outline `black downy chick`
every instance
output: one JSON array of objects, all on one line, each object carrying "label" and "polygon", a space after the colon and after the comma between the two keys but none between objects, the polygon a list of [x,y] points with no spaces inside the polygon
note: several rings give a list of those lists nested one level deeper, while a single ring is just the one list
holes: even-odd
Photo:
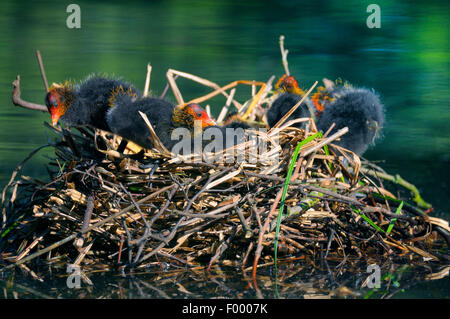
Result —
[{"label": "black downy chick", "polygon": [[[293,76],[287,76],[285,75],[280,78],[275,87],[281,94],[277,98],[272,104],[269,110],[267,111],[266,116],[269,127],[275,126],[278,122],[292,107],[298,103],[305,93],[304,91],[300,89],[296,80]],[[310,99],[306,99],[284,123],[299,118],[308,118],[311,116],[310,109],[314,108]],[[293,124],[294,127],[304,128],[305,123],[303,122]]]},{"label": "black downy chick", "polygon": [[348,127],[349,132],[340,137],[339,141],[333,142],[336,144],[352,151],[359,155],[363,154],[379,135],[380,131],[384,125],[385,120],[384,107],[380,100],[379,96],[372,90],[361,88],[357,88],[350,86],[339,86],[330,91],[330,96],[332,97],[332,101],[325,104],[324,108],[317,120],[317,128],[324,132],[328,130],[334,122],[336,124],[329,134],[333,134],[344,127]]},{"label": "black downy chick", "polygon": [[[316,117],[316,124],[319,131],[326,132],[334,122],[336,124],[330,133],[330,135],[345,127],[349,127],[349,132],[339,138],[341,139],[332,143],[348,149],[361,156],[379,135],[379,133],[385,122],[384,107],[380,100],[378,95],[372,90],[354,87],[348,84],[341,84],[337,85],[326,79],[327,87],[319,87],[311,99],[306,99],[306,105],[302,105],[290,116],[288,120],[304,117],[310,117],[310,111],[307,107],[314,106]],[[279,82],[282,89],[287,92],[278,97],[273,103],[266,116],[270,127],[274,126],[301,98],[302,91],[298,87],[297,81],[291,76],[281,78]],[[297,127],[302,127],[302,123],[293,125]]]},{"label": "black downy chick", "polygon": [[146,97],[140,99],[134,100],[128,95],[124,94],[117,98],[114,107],[107,112],[106,121],[112,132],[134,142],[139,145],[145,148],[150,148],[154,147],[151,141],[149,129],[139,112],[144,113],[147,117],[157,135],[166,148],[170,151],[177,142],[180,142],[176,139],[172,139],[172,133],[175,128],[187,128],[192,134],[194,130],[194,121],[199,120],[203,129],[208,126],[215,125],[215,122],[210,119],[205,110],[196,104],[190,104],[183,107],[178,107],[171,103],[163,99],[158,98]]},{"label": "black downy chick", "polygon": [[220,146],[214,151],[219,151],[242,143],[246,141],[246,134],[245,130],[252,128],[244,122],[236,121],[237,122],[232,122],[223,126],[212,126],[205,128],[203,133],[204,141],[204,145],[208,144],[212,142],[216,143],[216,138]]},{"label": "black downy chick", "polygon": [[149,148],[153,146],[148,138],[150,134],[147,126],[138,111],[146,114],[156,133],[168,150],[177,142],[171,140],[171,133],[174,128],[179,127],[193,128],[193,120],[200,120],[203,127],[215,124],[202,108],[197,105],[191,105],[184,108],[178,108],[166,100],[148,97],[143,98],[140,92],[133,86],[125,81],[93,75],[89,77],[79,85],[74,87],[68,83],[61,85],[53,85],[46,96],[46,103],[52,118],[52,122],[55,126],[59,120],[70,126],[89,126],[109,131],[130,140],[143,147]]},{"label": "black downy chick", "polygon": [[133,98],[140,98],[141,94],[134,86],[122,80],[104,77],[96,75],[89,76],[77,86],[73,86],[67,82],[62,85],[53,85],[50,89],[46,96],[46,104],[51,115],[53,125],[57,124],[59,120],[70,126],[89,126],[105,130],[111,131],[106,122],[106,112],[114,105],[114,96],[120,94],[126,94]]}]

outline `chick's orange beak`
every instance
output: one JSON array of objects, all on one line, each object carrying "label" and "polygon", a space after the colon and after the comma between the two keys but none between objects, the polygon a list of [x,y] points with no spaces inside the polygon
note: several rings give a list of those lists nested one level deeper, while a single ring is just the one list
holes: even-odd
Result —
[{"label": "chick's orange beak", "polygon": [[60,93],[55,89],[52,89],[46,96],[45,102],[52,119],[52,123],[54,126],[57,125],[58,121],[63,114],[64,114],[66,107],[64,107],[63,103],[61,103],[62,98]]},{"label": "chick's orange beak", "polygon": [[61,117],[59,113],[55,110],[54,112],[51,112],[51,115],[52,123],[55,127],[56,126],[60,117]]},{"label": "chick's orange beak", "polygon": [[203,128],[210,126],[214,126],[218,124],[212,119],[208,116],[206,118],[202,118],[202,123]]},{"label": "chick's orange beak", "polygon": [[59,120],[62,115],[59,108],[54,106],[50,106],[49,108],[48,106],[48,110],[51,116],[52,123],[55,127],[56,126]]}]

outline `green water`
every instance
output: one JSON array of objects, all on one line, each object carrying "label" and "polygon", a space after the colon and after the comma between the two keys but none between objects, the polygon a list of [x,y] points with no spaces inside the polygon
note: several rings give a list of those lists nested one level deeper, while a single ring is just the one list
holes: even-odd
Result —
[{"label": "green water", "polygon": [[[366,7],[373,1],[313,1],[306,3],[291,1],[205,1],[101,2],[75,1],[81,8],[81,29],[67,29],[66,24],[66,2],[42,2],[0,1],[0,186],[5,185],[12,170],[33,149],[47,142],[48,132],[41,123],[49,120],[48,114],[17,108],[11,102],[11,83],[19,73],[21,77],[22,97],[27,100],[43,104],[44,89],[35,57],[35,49],[41,50],[49,83],[70,79],[79,80],[94,72],[119,75],[143,89],[147,62],[152,64],[151,90],[156,96],[161,93],[166,83],[165,72],[171,68],[195,74],[222,85],[237,79],[266,81],[271,75],[281,76],[283,72],[278,45],[279,34],[285,34],[291,71],[306,88],[322,78],[343,78],[357,85],[375,88],[381,95],[386,107],[387,122],[382,140],[365,154],[369,160],[385,161],[381,165],[390,173],[397,173],[418,187],[425,200],[433,204],[437,216],[449,218],[448,208],[450,152],[449,30],[448,26],[450,6],[447,1],[421,1],[410,3],[391,1],[377,1],[381,8],[381,29],[369,29],[366,25]],[[23,174],[45,178],[46,153],[42,152],[28,163]],[[448,278],[422,288],[423,293],[411,292],[413,297],[427,297],[426,288],[437,293],[432,296],[449,297]],[[207,92],[190,82],[180,80],[180,86],[186,100]],[[217,115],[222,104],[218,104],[212,111]]]}]

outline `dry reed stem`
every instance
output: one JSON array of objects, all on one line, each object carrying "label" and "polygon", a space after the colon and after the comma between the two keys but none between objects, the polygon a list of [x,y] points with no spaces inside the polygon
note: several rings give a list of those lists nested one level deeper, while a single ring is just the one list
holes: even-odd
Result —
[{"label": "dry reed stem", "polygon": [[182,103],[178,106],[181,107],[183,106],[181,104],[185,105],[193,103],[201,103],[219,94],[224,94],[226,90],[233,88],[240,84],[249,85],[255,85],[262,86],[258,92],[252,100],[245,113],[241,116],[241,120],[245,120],[250,114],[253,110],[256,105],[260,100],[266,88],[266,84],[263,82],[243,80],[238,80],[230,83],[220,88],[219,88],[212,92],[200,97],[191,100],[185,104]]},{"label": "dry reed stem", "polygon": [[269,135],[272,130],[277,128],[285,122],[295,111],[306,99],[318,83],[318,81],[316,81],[312,86],[300,100],[300,101],[295,104],[279,121],[269,130]]},{"label": "dry reed stem", "polygon": [[25,101],[21,99],[20,79],[20,75],[17,75],[16,79],[13,83],[12,101],[14,105],[19,106],[32,110],[40,111],[44,112],[48,112],[48,108],[44,105],[34,103]]},{"label": "dry reed stem", "polygon": [[149,129],[152,139],[152,141],[151,141],[156,148],[162,153],[169,154],[171,154],[171,152],[166,148],[157,135],[154,130],[148,118],[144,112],[139,111],[139,113],[144,120]]},{"label": "dry reed stem", "polygon": [[225,105],[222,109],[217,119],[217,123],[222,123],[228,111],[232,100],[233,100],[236,90],[234,87],[230,92]]},{"label": "dry reed stem", "polygon": [[[189,79],[205,86],[210,87],[216,90],[221,88],[220,87],[220,86],[215,83],[208,80],[192,74],[171,69],[169,69],[167,73],[167,76],[173,78],[174,80],[179,76]],[[243,106],[232,98],[232,102],[235,106],[235,107],[239,109]],[[227,98],[229,97],[228,93],[224,92],[220,92]],[[182,104],[184,103],[180,103],[178,104]]]},{"label": "dry reed stem", "polygon": [[333,141],[337,139],[348,132],[348,127],[344,127],[331,136],[323,140],[311,148],[308,149],[304,151],[303,155],[306,156],[328,144]]},{"label": "dry reed stem", "polygon": [[49,90],[49,88],[47,80],[45,73],[45,70],[43,64],[41,55],[39,50],[36,50],[36,55],[37,57],[40,70],[46,92],[50,91]]},{"label": "dry reed stem", "polygon": [[288,50],[285,50],[284,45],[285,36],[283,35],[281,35],[279,39],[279,42],[280,50],[282,58],[282,62],[285,72],[285,74],[289,76],[290,74],[288,66],[288,63],[287,56],[289,52]]},{"label": "dry reed stem", "polygon": [[144,97],[148,96],[149,91],[150,79],[152,68],[149,62],[147,65],[147,71],[145,84],[144,89],[143,95]]}]

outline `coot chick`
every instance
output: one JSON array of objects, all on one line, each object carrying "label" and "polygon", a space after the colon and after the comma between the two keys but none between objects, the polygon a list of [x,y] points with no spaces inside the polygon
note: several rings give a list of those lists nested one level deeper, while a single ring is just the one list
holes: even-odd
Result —
[{"label": "coot chick", "polygon": [[[327,87],[320,86],[313,95],[311,99],[307,99],[307,105],[313,105],[316,116],[316,123],[318,130],[326,132],[334,122],[335,125],[330,134],[334,133],[338,130],[348,126],[349,132],[341,137],[339,141],[335,141],[334,144],[341,146],[361,155],[365,152],[371,143],[375,140],[384,124],[384,107],[375,91],[363,88],[357,88],[347,83],[342,83],[342,81],[336,81],[337,85],[335,84],[330,85],[331,81],[327,80],[328,84]],[[287,92],[278,97],[267,112],[267,118],[269,126],[272,127],[301,99],[302,90],[298,89],[298,82],[287,77],[282,77],[279,82],[281,89]],[[301,106],[289,117],[288,121],[294,119],[304,117],[310,117],[310,113],[307,106]],[[297,127],[302,127],[302,123],[293,125]]]},{"label": "coot chick", "polygon": [[123,94],[117,97],[114,106],[108,110],[106,117],[106,121],[112,132],[125,138],[145,148],[151,148],[155,146],[151,143],[150,132],[145,122],[139,113],[139,111],[145,114],[150,122],[156,134],[167,149],[171,150],[174,145],[180,141],[172,138],[172,132],[177,128],[187,128],[192,138],[194,131],[194,120],[200,121],[202,129],[216,124],[208,115],[206,111],[197,104],[190,104],[183,107],[178,107],[166,100],[158,98],[146,97],[135,100],[127,94]]},{"label": "coot chick", "polygon": [[231,147],[242,143],[246,141],[245,130],[252,128],[244,122],[236,121],[237,122],[232,122],[223,126],[210,126],[204,129],[203,134],[203,146],[212,142],[217,143],[218,147],[217,151]]},{"label": "coot chick", "polygon": [[80,126],[84,125],[105,130],[110,130],[105,120],[106,113],[114,104],[115,96],[125,94],[133,98],[141,98],[141,93],[133,86],[125,81],[94,75],[90,75],[80,85],[74,86],[67,82],[62,85],[53,85],[50,89],[46,96],[46,104],[51,115],[53,125],[56,125],[60,119],[68,125],[75,126]]},{"label": "coot chick", "polygon": [[357,88],[350,85],[336,87],[329,92],[332,99],[324,104],[324,108],[317,120],[316,124],[318,129],[324,132],[328,130],[334,122],[336,124],[330,133],[331,134],[345,127],[349,128],[349,132],[341,136],[339,141],[333,143],[352,151],[361,156],[368,148],[370,144],[374,142],[383,126],[385,121],[384,108],[376,91],[363,88]]},{"label": "coot chick", "polygon": [[[269,127],[273,127],[292,107],[298,103],[305,93],[305,91],[299,88],[298,83],[293,76],[283,75],[276,84],[275,87],[280,94],[270,107],[266,114],[266,116]],[[310,110],[314,107],[310,99],[306,99],[285,122],[299,118],[307,118],[312,116]],[[297,123],[292,126],[302,128],[304,127],[304,123]]]}]

